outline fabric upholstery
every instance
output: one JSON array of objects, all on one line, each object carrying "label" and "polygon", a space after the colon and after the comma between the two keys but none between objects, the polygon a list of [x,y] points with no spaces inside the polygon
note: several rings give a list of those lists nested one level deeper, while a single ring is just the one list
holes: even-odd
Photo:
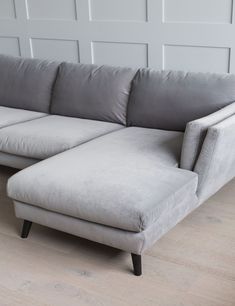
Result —
[{"label": "fabric upholstery", "polygon": [[58,77],[55,86],[52,103],[51,112],[54,114],[90,119],[126,124],[126,111],[130,88],[135,71],[129,68],[121,68],[105,66],[101,66],[78,64],[74,64],[62,63],[59,69]]},{"label": "fabric upholstery", "polygon": [[147,69],[140,69],[134,79],[130,97],[130,101],[128,105],[128,126],[138,126],[168,130],[184,131],[187,123],[210,114],[222,108],[235,101],[235,75],[223,74],[189,73],[170,71],[171,72],[164,71],[160,72]]},{"label": "fabric upholstery", "polygon": [[[10,178],[8,185],[8,193],[11,198],[18,201],[31,204],[42,208],[89,221],[136,232],[142,231],[152,224],[167,210],[173,209],[185,199],[195,197],[197,186],[197,177],[195,173],[173,167],[173,159],[166,156],[174,151],[168,152],[173,136],[179,137],[179,133],[160,131],[158,143],[157,131],[150,130],[151,137],[141,137],[141,129],[135,128],[121,130],[99,138],[26,169]],[[167,136],[164,142],[161,133]],[[159,150],[165,151],[165,157]],[[147,134],[146,130],[142,135]]]},{"label": "fabric upholstery", "polygon": [[36,112],[18,109],[11,108],[5,107],[0,106],[0,129],[4,127],[10,126],[15,124],[31,120],[46,116],[47,114]]},{"label": "fabric upholstery", "polygon": [[49,110],[52,88],[56,76],[58,65],[57,63],[44,60],[32,59],[25,59],[2,55],[0,55],[0,105],[3,106],[35,111],[48,113]]},{"label": "fabric upholstery", "polygon": [[198,206],[198,200],[195,195],[195,194],[190,197],[184,198],[182,202],[179,202],[175,209],[166,210],[158,220],[145,230],[137,233],[114,228],[68,216],[23,203],[22,202],[14,201],[15,211],[17,217],[50,227],[84,238],[114,247],[135,254],[142,254],[149,248],[168,231],[172,228],[194,209]]},{"label": "fabric upholstery", "polygon": [[192,121],[187,124],[183,142],[181,157],[181,161],[180,166],[184,169],[193,170],[194,167],[199,154],[208,129],[210,127],[218,123],[234,114],[235,114],[235,103],[233,103],[220,110],[205,117]]},{"label": "fabric upholstery", "polygon": [[69,149],[73,147],[97,137],[121,128],[121,125],[105,122],[66,117],[62,116],[50,115],[45,117],[23,123],[0,129],[0,151],[11,154],[18,155],[35,159],[44,159]]},{"label": "fabric upholstery", "polygon": [[18,169],[23,169],[32,165],[38,162],[39,162],[39,160],[33,159],[28,158],[16,155],[0,152],[0,165]]},{"label": "fabric upholstery", "polygon": [[199,176],[199,184],[197,192],[201,203],[207,199],[212,195],[217,192],[220,188],[228,182],[235,177],[235,115],[234,115],[215,125],[209,128],[198,159],[194,170]]}]

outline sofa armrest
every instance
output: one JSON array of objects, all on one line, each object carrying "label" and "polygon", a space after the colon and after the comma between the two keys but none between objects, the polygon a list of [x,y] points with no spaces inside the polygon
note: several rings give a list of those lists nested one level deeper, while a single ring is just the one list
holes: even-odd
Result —
[{"label": "sofa armrest", "polygon": [[197,193],[199,197],[200,202],[204,202],[208,198],[220,189],[224,185],[229,181],[235,177],[235,114],[208,129],[201,151],[195,166],[194,171],[199,175],[199,181]]},{"label": "sofa armrest", "polygon": [[205,117],[189,122],[186,127],[182,148],[181,157],[180,167],[189,170],[193,170],[197,159],[200,153],[201,148],[207,132],[208,128],[235,114],[235,101],[233,103],[221,109],[220,110]]}]

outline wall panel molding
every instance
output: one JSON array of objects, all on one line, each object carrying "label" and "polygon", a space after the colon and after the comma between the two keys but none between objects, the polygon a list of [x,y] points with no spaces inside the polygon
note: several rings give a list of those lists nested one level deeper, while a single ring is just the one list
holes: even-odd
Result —
[{"label": "wall panel molding", "polygon": [[165,69],[196,70],[215,72],[235,72],[235,26],[234,19],[235,15],[234,0],[113,0],[0,0],[0,52],[28,57],[38,57],[76,62],[132,66],[147,66],[156,69]]}]

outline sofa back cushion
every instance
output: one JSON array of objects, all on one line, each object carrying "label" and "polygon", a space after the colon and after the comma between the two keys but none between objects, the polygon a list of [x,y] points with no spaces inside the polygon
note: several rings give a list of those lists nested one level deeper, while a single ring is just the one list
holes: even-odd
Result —
[{"label": "sofa back cushion", "polygon": [[51,109],[51,113],[61,115],[112,122],[126,124],[126,114],[131,82],[136,72],[129,68],[120,68],[104,66],[100,66],[80,64],[62,63],[60,66],[58,75],[54,90]]},{"label": "sofa back cushion", "polygon": [[194,120],[208,115],[235,101],[235,75],[223,74],[199,73],[188,73],[172,71],[173,72],[161,71],[154,71],[147,69],[140,69],[134,79],[128,107],[128,125],[179,131],[184,131],[187,123]]},{"label": "sofa back cushion", "polygon": [[18,58],[4,55],[0,55],[0,105],[3,106],[35,111],[42,112],[49,112],[52,88],[55,80],[58,67],[57,63],[44,60]]}]

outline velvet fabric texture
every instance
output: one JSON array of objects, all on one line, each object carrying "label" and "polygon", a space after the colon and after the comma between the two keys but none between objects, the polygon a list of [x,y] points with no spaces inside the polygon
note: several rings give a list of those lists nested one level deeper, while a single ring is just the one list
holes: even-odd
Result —
[{"label": "velvet fabric texture", "polygon": [[128,231],[91,222],[68,216],[58,213],[50,211],[31,205],[16,201],[14,201],[15,211],[17,218],[26,219],[39,224],[50,227],[84,238],[113,247],[135,254],[143,254],[148,249],[152,247],[155,242],[159,239],[179,222],[199,205],[198,200],[195,194],[191,194],[193,195],[186,197],[173,209],[166,209],[164,213],[160,217],[160,218],[144,231],[138,232]]},{"label": "velvet fabric texture", "polygon": [[199,184],[197,192],[201,203],[203,202],[219,190],[223,186],[228,182],[235,177],[235,115],[234,115],[215,125],[209,128],[198,159],[194,170],[199,176]]},{"label": "velvet fabric texture", "polygon": [[225,74],[195,73],[191,72],[189,73],[173,71],[154,71],[150,69],[139,69],[133,81],[132,89],[128,106],[128,125],[168,130],[184,131],[187,123],[213,113],[235,101],[235,75]]},{"label": "velvet fabric texture", "polygon": [[110,132],[123,128],[122,125],[106,122],[99,121],[65,117],[65,116],[48,115],[48,116],[34,120],[29,121],[19,124],[10,126],[0,130],[0,151],[7,153],[26,157],[36,159],[44,159],[74,147],[78,145]]},{"label": "velvet fabric texture", "polygon": [[11,108],[7,107],[0,106],[0,129],[6,127],[10,126],[15,124],[24,122],[43,117],[47,115],[47,114],[20,109]]},{"label": "velvet fabric texture", "polygon": [[62,63],[60,66],[58,75],[53,95],[51,110],[52,114],[56,114],[82,118],[106,121],[126,125],[126,112],[130,89],[132,80],[136,71],[129,68],[123,68],[104,66],[87,65]]},{"label": "velvet fabric texture", "polygon": [[10,154],[2,152],[0,152],[0,165],[1,165],[14,168],[17,169],[23,169],[31,166],[36,163],[40,161],[40,160],[29,158],[24,157],[22,156]]},{"label": "velvet fabric texture", "polygon": [[233,103],[225,107],[220,110],[205,117],[192,121],[187,124],[182,147],[180,167],[188,170],[193,170],[196,162],[201,150],[208,128],[214,125],[235,114],[235,103]]},{"label": "velvet fabric texture", "polygon": [[52,90],[55,80],[59,64],[55,62],[51,62],[46,60],[30,59],[17,58],[9,56],[0,55],[0,105],[3,106],[48,113],[49,112]]},{"label": "velvet fabric texture", "polygon": [[182,134],[178,132],[172,132],[135,128],[126,128],[99,138],[28,168],[10,178],[8,186],[9,196],[16,200],[74,217],[110,226],[132,231],[140,231],[145,229],[158,219],[161,214],[167,209],[173,208],[184,198],[196,193],[197,183],[197,177],[195,173],[176,168],[179,161],[179,154],[181,146]]}]

